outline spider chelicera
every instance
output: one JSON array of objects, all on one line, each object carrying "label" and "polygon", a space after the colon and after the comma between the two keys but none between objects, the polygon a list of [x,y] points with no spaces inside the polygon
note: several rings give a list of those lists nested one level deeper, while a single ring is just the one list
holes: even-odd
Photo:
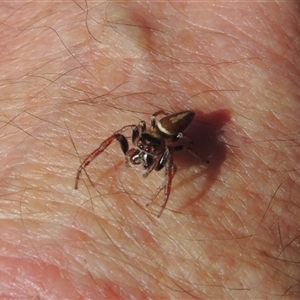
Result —
[{"label": "spider chelicera", "polygon": [[[184,136],[182,133],[189,125],[193,119],[195,114],[193,111],[183,111],[172,114],[168,114],[162,110],[152,114],[150,129],[147,128],[145,121],[140,121],[139,125],[127,125],[114,133],[108,138],[83,161],[79,167],[77,172],[75,184],[75,189],[77,189],[80,176],[83,169],[87,166],[100,154],[115,140],[119,142],[122,150],[125,156],[125,162],[127,166],[141,164],[146,171],[142,177],[146,177],[154,170],[159,171],[165,167],[165,181],[158,189],[151,201],[147,205],[164,189],[164,200],[158,215],[160,217],[168,201],[171,190],[172,180],[176,172],[176,166],[173,160],[173,153],[187,149],[193,153],[185,144],[173,144]],[[135,147],[130,149],[127,138],[122,133],[129,129],[132,129],[132,142]],[[158,121],[155,119],[159,115],[166,115]]]}]

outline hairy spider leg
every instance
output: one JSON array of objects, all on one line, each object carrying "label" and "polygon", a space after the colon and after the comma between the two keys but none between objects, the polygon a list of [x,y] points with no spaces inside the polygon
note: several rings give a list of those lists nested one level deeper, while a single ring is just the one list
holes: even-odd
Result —
[{"label": "hairy spider leg", "polygon": [[168,115],[168,113],[163,110],[160,110],[156,112],[152,115],[151,120],[151,129],[153,132],[156,126],[156,118],[157,116],[162,114],[164,115]]},{"label": "hairy spider leg", "polygon": [[126,126],[125,126],[121,129],[117,131],[112,135],[104,141],[103,141],[99,147],[95,150],[83,161],[78,169],[76,176],[75,185],[75,189],[77,189],[80,176],[83,169],[87,166],[99,155],[115,140],[117,140],[120,144],[123,153],[126,154],[128,151],[129,147],[128,142],[124,135],[120,134],[122,133],[128,129],[131,128],[133,132],[132,136],[136,130],[138,130],[136,125],[128,125]]},{"label": "hairy spider leg", "polygon": [[168,157],[170,154],[170,152],[169,147],[167,147],[162,154],[163,155],[157,156],[155,157],[153,162],[151,168],[147,169],[147,170],[143,175],[144,179],[145,178],[154,170],[159,171],[166,165]]},{"label": "hairy spider leg", "polygon": [[139,126],[140,132],[142,133],[146,132],[146,122],[144,121],[140,121]]},{"label": "hairy spider leg", "polygon": [[139,126],[133,125],[129,125],[132,126],[133,126],[132,131],[132,143],[135,144],[136,137],[137,139],[142,133],[146,132],[146,125],[145,121],[140,121]]},{"label": "hairy spider leg", "polygon": [[167,181],[164,185],[164,201],[161,207],[161,209],[157,217],[160,217],[162,213],[165,208],[169,198],[171,190],[172,182],[173,178],[175,175],[177,168],[175,164],[173,162],[173,154],[169,155],[172,156],[172,161],[169,165],[169,163],[167,163],[165,173],[166,173]]},{"label": "hairy spider leg", "polygon": [[153,200],[157,197],[160,192],[164,189],[164,201],[161,207],[161,209],[157,217],[160,217],[167,204],[171,192],[172,182],[175,175],[177,168],[173,161],[173,153],[182,151],[186,150],[190,152],[197,157],[199,157],[195,152],[185,145],[178,145],[173,147],[167,147],[163,154],[161,155],[153,165],[151,169],[147,170],[147,172],[142,176],[145,177],[154,169],[158,171],[165,167],[165,180],[157,190],[155,194],[152,198],[145,206],[149,206]]},{"label": "hairy spider leg", "polygon": [[144,177],[142,178],[146,178],[155,168],[156,171],[156,168],[160,159],[160,156],[156,156],[155,158],[154,156],[153,162],[150,168],[147,169],[146,172],[144,172],[142,176]]},{"label": "hairy spider leg", "polygon": [[[149,206],[152,201],[157,197],[160,192],[164,189],[164,201],[161,207],[162,207],[157,217],[160,217],[167,204],[171,190],[172,182],[173,178],[175,175],[177,169],[176,166],[173,161],[173,148],[169,147],[168,146],[164,152],[155,163],[155,170],[158,171],[165,167],[165,178],[166,178],[163,183],[157,190],[155,194],[152,198],[145,206]],[[151,168],[150,172],[147,171],[147,176],[154,168]],[[175,149],[175,151],[181,151],[176,149]]]}]

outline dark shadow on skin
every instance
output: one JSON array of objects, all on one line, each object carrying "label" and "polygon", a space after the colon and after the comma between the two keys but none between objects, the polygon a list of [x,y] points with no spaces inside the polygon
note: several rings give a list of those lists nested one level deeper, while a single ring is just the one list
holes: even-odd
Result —
[{"label": "dark shadow on skin", "polygon": [[[184,133],[191,141],[190,148],[199,155],[200,159],[185,151],[177,153],[174,160],[178,167],[177,172],[180,172],[180,168],[188,169],[198,165],[200,171],[188,177],[188,181],[195,181],[199,176],[203,176],[204,180],[202,182],[201,186],[198,187],[196,196],[190,195],[189,200],[184,202],[184,205],[177,210],[178,213],[189,213],[188,207],[193,206],[193,215],[198,213],[195,211],[196,205],[193,203],[200,201],[211,188],[212,186],[218,179],[221,167],[225,160],[227,155],[227,147],[225,143],[221,141],[221,137],[224,132],[222,128],[231,120],[231,112],[228,110],[219,110],[209,114],[205,114],[197,111],[194,120]],[[182,184],[186,184],[184,180],[178,186],[179,189]]]}]

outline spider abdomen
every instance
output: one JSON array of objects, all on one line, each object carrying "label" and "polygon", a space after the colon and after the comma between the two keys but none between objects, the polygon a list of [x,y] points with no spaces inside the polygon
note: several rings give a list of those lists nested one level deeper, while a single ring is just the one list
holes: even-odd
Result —
[{"label": "spider abdomen", "polygon": [[194,118],[195,114],[193,111],[184,111],[176,113],[175,113],[164,117],[156,123],[156,129],[162,134],[160,135],[172,137],[177,135],[186,129]]}]

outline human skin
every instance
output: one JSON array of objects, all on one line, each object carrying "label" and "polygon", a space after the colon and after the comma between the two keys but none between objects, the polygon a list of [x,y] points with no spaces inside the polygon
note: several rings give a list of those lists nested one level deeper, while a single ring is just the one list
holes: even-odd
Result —
[{"label": "human skin", "polygon": [[[2,299],[114,299],[163,299],[294,299],[299,298],[300,262],[299,113],[300,52],[299,21],[300,5],[296,2],[240,2],[68,2],[55,2],[1,2],[1,106],[0,249],[1,257],[0,294]],[[190,146],[202,158],[196,158],[186,151],[176,154],[177,173],[174,179],[170,198],[161,217],[156,218],[163,200],[163,192],[146,207],[164,178],[164,172],[154,172],[144,179],[142,167],[125,168],[123,155],[117,142],[113,144],[87,167],[80,180],[78,190],[74,189],[75,175],[81,161],[115,131],[128,124],[137,124],[142,119],[149,122],[152,113],[161,109],[170,112],[190,109],[197,113],[186,133],[194,143]],[[208,165],[201,159],[210,159]]]}]

